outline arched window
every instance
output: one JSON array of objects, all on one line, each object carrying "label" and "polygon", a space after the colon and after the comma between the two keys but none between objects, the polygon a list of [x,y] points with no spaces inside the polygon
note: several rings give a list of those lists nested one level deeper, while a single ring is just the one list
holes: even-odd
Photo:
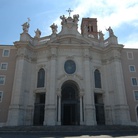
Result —
[{"label": "arched window", "polygon": [[37,84],[37,88],[44,87],[45,79],[45,70],[41,68],[38,73]]},{"label": "arched window", "polygon": [[93,27],[90,23],[88,27],[88,32],[93,32]]},{"label": "arched window", "polygon": [[95,85],[95,88],[101,88],[101,75],[99,70],[97,68],[94,72]]}]

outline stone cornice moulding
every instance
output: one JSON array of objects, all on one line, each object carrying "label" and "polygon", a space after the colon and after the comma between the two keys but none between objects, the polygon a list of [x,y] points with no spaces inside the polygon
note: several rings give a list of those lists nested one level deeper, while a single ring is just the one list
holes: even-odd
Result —
[{"label": "stone cornice moulding", "polygon": [[103,89],[99,88],[94,88],[94,93],[98,93],[103,94],[105,93]]},{"label": "stone cornice moulding", "polygon": [[101,62],[102,60],[102,65],[106,65],[111,63],[115,61],[121,62],[121,57],[111,57],[108,59],[102,59]]},{"label": "stone cornice moulding", "polygon": [[83,77],[79,76],[81,75],[75,74],[70,74],[72,75],[66,74],[65,73],[63,74],[56,79],[61,80],[63,80],[61,79],[67,78],[72,80],[74,78],[78,78],[79,80],[83,80]]},{"label": "stone cornice moulding", "polygon": [[46,93],[47,91],[45,87],[43,88],[36,88],[34,91],[34,93]]},{"label": "stone cornice moulding", "polygon": [[117,50],[121,52],[121,50],[125,49],[123,47],[125,46],[121,44],[116,44],[118,45],[110,45],[106,47],[103,49],[103,53],[105,53],[105,54],[112,51],[113,50]]},{"label": "stone cornice moulding", "polygon": [[16,58],[23,58],[30,62],[36,62],[37,58],[36,57],[36,53],[28,49],[25,48],[27,47],[23,47],[19,49],[18,50],[16,56]]},{"label": "stone cornice moulding", "polygon": [[75,56],[76,55],[71,55],[73,56],[68,56],[67,55],[66,60],[74,60]]},{"label": "stone cornice moulding", "polygon": [[16,41],[15,40],[14,45],[16,48],[20,48],[25,47],[31,50],[34,50],[34,48],[32,44],[28,41]]}]

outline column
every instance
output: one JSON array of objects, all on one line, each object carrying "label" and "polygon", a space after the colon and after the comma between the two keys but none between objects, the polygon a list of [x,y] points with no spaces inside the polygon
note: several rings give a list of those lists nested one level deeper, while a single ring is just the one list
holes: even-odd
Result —
[{"label": "column", "polygon": [[58,100],[57,104],[58,103],[57,107],[58,105],[58,112],[57,110],[58,114],[57,112],[58,117],[57,120],[57,125],[61,125],[61,92],[58,92],[57,94]]},{"label": "column", "polygon": [[80,92],[80,125],[84,125],[83,115],[84,117],[83,113],[83,109],[84,111],[83,106],[83,97],[84,93]]}]

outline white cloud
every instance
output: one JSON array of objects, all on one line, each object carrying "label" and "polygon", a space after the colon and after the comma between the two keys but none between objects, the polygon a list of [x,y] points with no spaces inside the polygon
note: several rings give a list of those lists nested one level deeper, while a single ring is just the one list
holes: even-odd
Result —
[{"label": "white cloud", "polygon": [[[111,0],[97,0],[99,1],[93,0],[75,0],[76,5],[74,5],[74,9],[72,14],[79,14],[81,19],[83,17],[98,18],[98,26],[100,30],[103,29],[104,29],[110,26],[114,27],[118,27],[121,24],[125,22],[132,22],[133,25],[135,25],[137,24],[136,20],[138,20],[138,1],[136,0]],[[59,18],[54,21],[58,23],[59,25],[60,23],[60,22]]]},{"label": "white cloud", "polygon": [[124,48],[132,48],[137,49],[138,47],[138,41],[136,41],[130,40],[132,41],[129,41],[125,43],[124,44]]},{"label": "white cloud", "polygon": [[[138,0],[74,0],[74,4],[72,8],[74,8],[73,11],[72,15],[77,14],[81,15],[80,16],[80,21],[82,17],[97,18],[98,22],[98,30],[102,30],[106,35],[106,27],[107,29],[110,25],[113,29],[119,29],[120,26],[124,24],[129,24],[133,27],[137,27],[138,25]],[[138,36],[136,37],[136,35],[132,34],[134,38],[133,39],[128,36],[129,37],[127,42],[125,43],[126,47],[130,46],[131,47],[136,47],[138,48],[137,40],[136,39]],[[61,21],[59,17],[53,22],[56,23],[58,26],[58,32],[60,31],[61,23]],[[80,31],[80,26],[81,20],[79,23],[79,33]],[[123,36],[122,34],[122,38],[118,38],[123,40]],[[130,30],[125,30],[128,31]],[[62,16],[62,13],[61,14]]]},{"label": "white cloud", "polygon": [[[74,13],[79,13],[81,17],[89,17],[98,18],[98,26],[100,30],[103,29],[104,29],[110,26],[114,27],[118,27],[121,24],[125,22],[132,22],[138,20],[138,1],[136,0],[111,0],[97,0],[99,1],[93,0],[77,0],[78,2],[78,6],[75,8]],[[136,24],[135,22],[131,24]]]},{"label": "white cloud", "polygon": [[130,34],[128,37],[127,41],[124,43],[126,49],[127,48],[138,48],[138,38],[137,40],[138,36],[138,33],[132,33],[134,34]]}]

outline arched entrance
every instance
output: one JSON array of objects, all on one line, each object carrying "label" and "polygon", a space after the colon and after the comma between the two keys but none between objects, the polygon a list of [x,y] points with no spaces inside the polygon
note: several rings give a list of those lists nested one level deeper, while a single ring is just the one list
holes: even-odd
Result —
[{"label": "arched entrance", "polygon": [[61,124],[64,125],[79,125],[80,121],[80,107],[79,94],[79,90],[76,83],[73,81],[67,81],[62,85],[61,98],[62,96],[61,101]]}]

